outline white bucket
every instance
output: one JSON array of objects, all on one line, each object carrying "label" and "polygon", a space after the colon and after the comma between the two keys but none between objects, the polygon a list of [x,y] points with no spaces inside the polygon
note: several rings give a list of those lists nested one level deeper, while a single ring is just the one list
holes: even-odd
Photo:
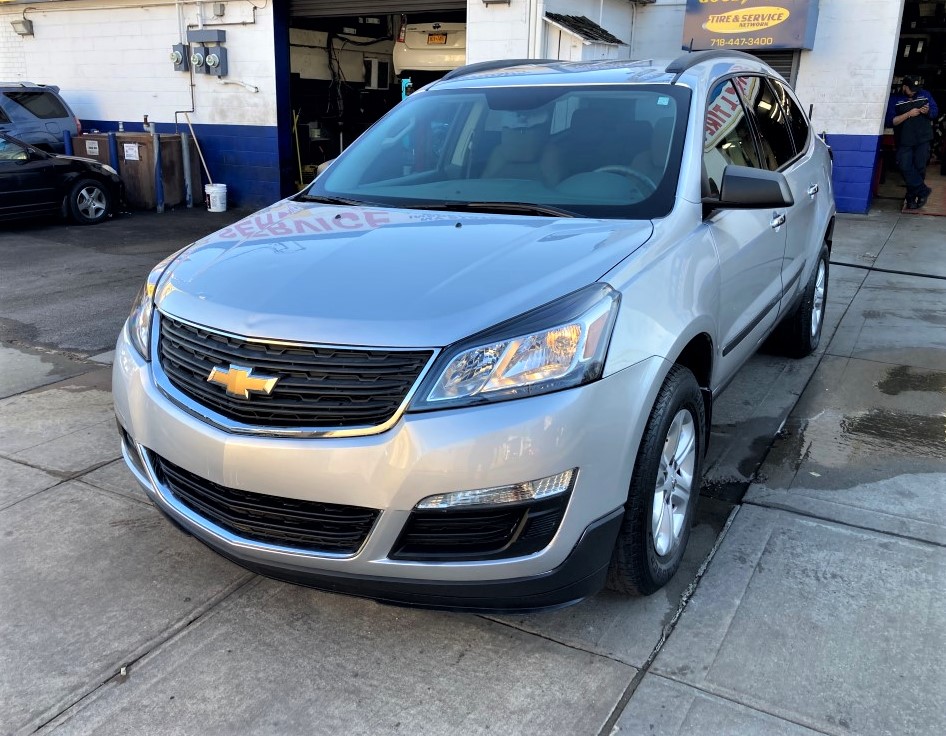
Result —
[{"label": "white bucket", "polygon": [[205,188],[206,202],[208,211],[213,212],[225,212],[227,208],[227,188],[225,184],[206,184]]}]

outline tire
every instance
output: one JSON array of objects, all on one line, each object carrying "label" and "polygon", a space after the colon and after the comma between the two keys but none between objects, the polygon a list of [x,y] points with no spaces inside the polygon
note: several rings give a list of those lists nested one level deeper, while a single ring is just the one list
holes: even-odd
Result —
[{"label": "tire", "polygon": [[801,301],[792,313],[787,316],[779,326],[773,336],[773,345],[782,353],[789,357],[798,358],[806,357],[816,350],[820,343],[828,294],[829,254],[827,245],[822,245],[818,261],[807,284]]},{"label": "tire", "polygon": [[77,182],[70,191],[69,198],[69,212],[76,223],[82,225],[89,225],[98,223],[108,218],[112,212],[112,198],[107,188],[100,182],[93,179],[84,179]]},{"label": "tire", "polygon": [[[693,373],[679,365],[674,365],[663,383],[647,423],[638,451],[622,523],[608,573],[607,588],[630,595],[649,595],[664,586],[679,569],[687,544],[699,494],[705,438],[705,409],[702,394]],[[668,451],[673,471],[667,474],[665,456]]]}]

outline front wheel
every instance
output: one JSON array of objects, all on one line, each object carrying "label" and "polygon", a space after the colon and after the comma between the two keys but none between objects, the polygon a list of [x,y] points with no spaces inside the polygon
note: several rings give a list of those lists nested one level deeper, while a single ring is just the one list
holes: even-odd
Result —
[{"label": "front wheel", "polygon": [[633,595],[649,595],[664,586],[679,569],[687,544],[700,488],[704,442],[705,410],[702,393],[693,374],[683,366],[674,365],[663,383],[648,421],[638,452],[623,521],[609,569],[607,586],[612,590]]},{"label": "front wheel", "polygon": [[79,224],[86,225],[98,223],[105,219],[111,214],[112,206],[111,197],[105,186],[100,182],[90,179],[85,179],[78,182],[72,187],[69,200],[70,213],[75,221]]}]

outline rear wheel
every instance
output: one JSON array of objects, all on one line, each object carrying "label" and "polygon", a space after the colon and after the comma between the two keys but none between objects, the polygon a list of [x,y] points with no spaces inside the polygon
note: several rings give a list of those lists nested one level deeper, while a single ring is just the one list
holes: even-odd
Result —
[{"label": "rear wheel", "polygon": [[787,316],[773,335],[773,342],[781,352],[790,357],[801,358],[813,353],[820,344],[828,292],[829,260],[829,253],[827,245],[823,245],[815,268],[810,278],[801,301],[792,313]]},{"label": "rear wheel", "polygon": [[700,487],[704,438],[705,407],[699,386],[691,371],[675,364],[664,381],[650,416],[639,448],[624,517],[608,573],[608,588],[633,595],[649,595],[665,585],[679,568],[687,545]]},{"label": "rear wheel", "polygon": [[84,179],[76,183],[71,190],[69,201],[70,214],[77,223],[85,225],[98,223],[105,219],[111,214],[112,206],[111,198],[107,189],[102,183],[91,179]]}]

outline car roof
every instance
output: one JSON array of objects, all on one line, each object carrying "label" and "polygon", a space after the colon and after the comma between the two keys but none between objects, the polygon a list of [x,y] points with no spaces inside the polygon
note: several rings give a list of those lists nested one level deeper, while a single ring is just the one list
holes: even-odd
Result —
[{"label": "car roof", "polygon": [[59,87],[54,85],[39,84],[25,81],[5,82],[0,81],[0,89],[4,90],[11,89],[40,89],[55,92],[59,92]]},{"label": "car roof", "polygon": [[680,83],[694,88],[734,72],[764,73],[777,76],[776,72],[758,58],[736,51],[720,51],[714,50],[686,54],[673,60],[665,59],[582,61],[570,61],[529,59],[493,61],[467,65],[454,70],[428,88],[467,88],[473,86],[522,86],[576,84],[663,84]]}]

